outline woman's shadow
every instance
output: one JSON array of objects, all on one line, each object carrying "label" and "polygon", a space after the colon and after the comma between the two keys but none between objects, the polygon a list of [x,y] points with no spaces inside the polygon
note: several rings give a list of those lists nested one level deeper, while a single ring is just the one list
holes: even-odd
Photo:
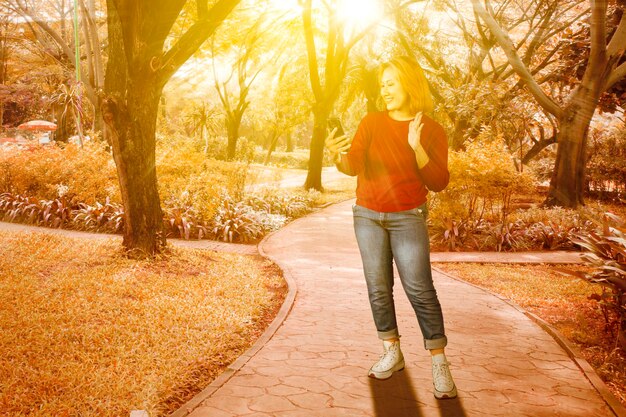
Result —
[{"label": "woman's shadow", "polygon": [[[374,405],[376,417],[431,417],[433,412],[426,412],[427,406],[422,402],[420,402],[410,376],[410,371],[405,370],[394,373],[391,378],[383,381],[369,378],[370,389]],[[437,401],[440,417],[467,417],[463,409],[461,400],[458,398]],[[432,395],[432,384],[429,379],[428,381],[424,381],[423,386],[418,387],[420,392],[425,396]]]}]

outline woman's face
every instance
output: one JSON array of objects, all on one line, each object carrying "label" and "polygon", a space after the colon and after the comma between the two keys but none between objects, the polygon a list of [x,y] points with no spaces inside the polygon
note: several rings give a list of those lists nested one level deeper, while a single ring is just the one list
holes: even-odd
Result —
[{"label": "woman's face", "polygon": [[399,80],[398,74],[396,69],[392,67],[387,67],[383,72],[381,79],[381,95],[386,105],[387,111],[400,111],[402,112],[410,110],[409,102],[409,95],[402,86]]}]

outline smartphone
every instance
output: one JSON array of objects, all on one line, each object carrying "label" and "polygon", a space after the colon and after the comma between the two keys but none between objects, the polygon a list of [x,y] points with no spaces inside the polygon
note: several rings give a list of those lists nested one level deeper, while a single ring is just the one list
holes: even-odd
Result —
[{"label": "smartphone", "polygon": [[340,121],[339,118],[335,117],[330,117],[328,120],[328,127],[330,131],[331,131],[336,128],[337,129],[334,135],[334,137],[336,137],[344,135],[345,133],[342,126]]}]

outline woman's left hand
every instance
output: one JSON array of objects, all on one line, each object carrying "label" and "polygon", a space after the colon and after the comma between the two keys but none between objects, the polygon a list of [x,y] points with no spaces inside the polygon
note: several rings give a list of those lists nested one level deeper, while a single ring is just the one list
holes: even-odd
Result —
[{"label": "woman's left hand", "polygon": [[409,125],[408,142],[412,149],[416,152],[420,151],[424,152],[420,142],[421,131],[423,127],[423,123],[421,121],[422,116],[422,112],[418,112],[414,119],[411,121]]},{"label": "woman's left hand", "polygon": [[420,139],[423,126],[422,120],[422,112],[418,112],[414,119],[410,123],[409,125],[408,142],[412,149],[414,150],[417,164],[419,169],[422,169],[428,163],[430,159],[428,155],[422,145]]}]

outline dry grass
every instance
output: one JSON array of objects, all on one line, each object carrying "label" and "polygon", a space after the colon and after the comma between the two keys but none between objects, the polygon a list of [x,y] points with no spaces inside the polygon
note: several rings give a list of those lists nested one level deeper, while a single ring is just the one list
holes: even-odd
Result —
[{"label": "dry grass", "polygon": [[[441,263],[433,265],[445,272],[505,297],[545,320],[578,348],[586,360],[591,364],[613,393],[626,406],[626,352],[616,349],[615,338],[605,327],[605,322],[597,302],[589,299],[590,295],[602,291],[599,287],[573,277],[563,275],[557,272],[554,267],[547,265],[472,264],[456,264]],[[585,268],[581,266],[574,266],[579,270]]]},{"label": "dry grass", "polygon": [[125,416],[133,409],[145,409],[153,416],[164,415],[174,410],[206,386],[226,366],[248,348],[275,315],[284,298],[286,287],[278,268],[262,258],[186,249],[173,251],[152,262],[131,260],[122,256],[119,243],[112,241],[70,239],[46,234],[0,233],[0,416]]}]

